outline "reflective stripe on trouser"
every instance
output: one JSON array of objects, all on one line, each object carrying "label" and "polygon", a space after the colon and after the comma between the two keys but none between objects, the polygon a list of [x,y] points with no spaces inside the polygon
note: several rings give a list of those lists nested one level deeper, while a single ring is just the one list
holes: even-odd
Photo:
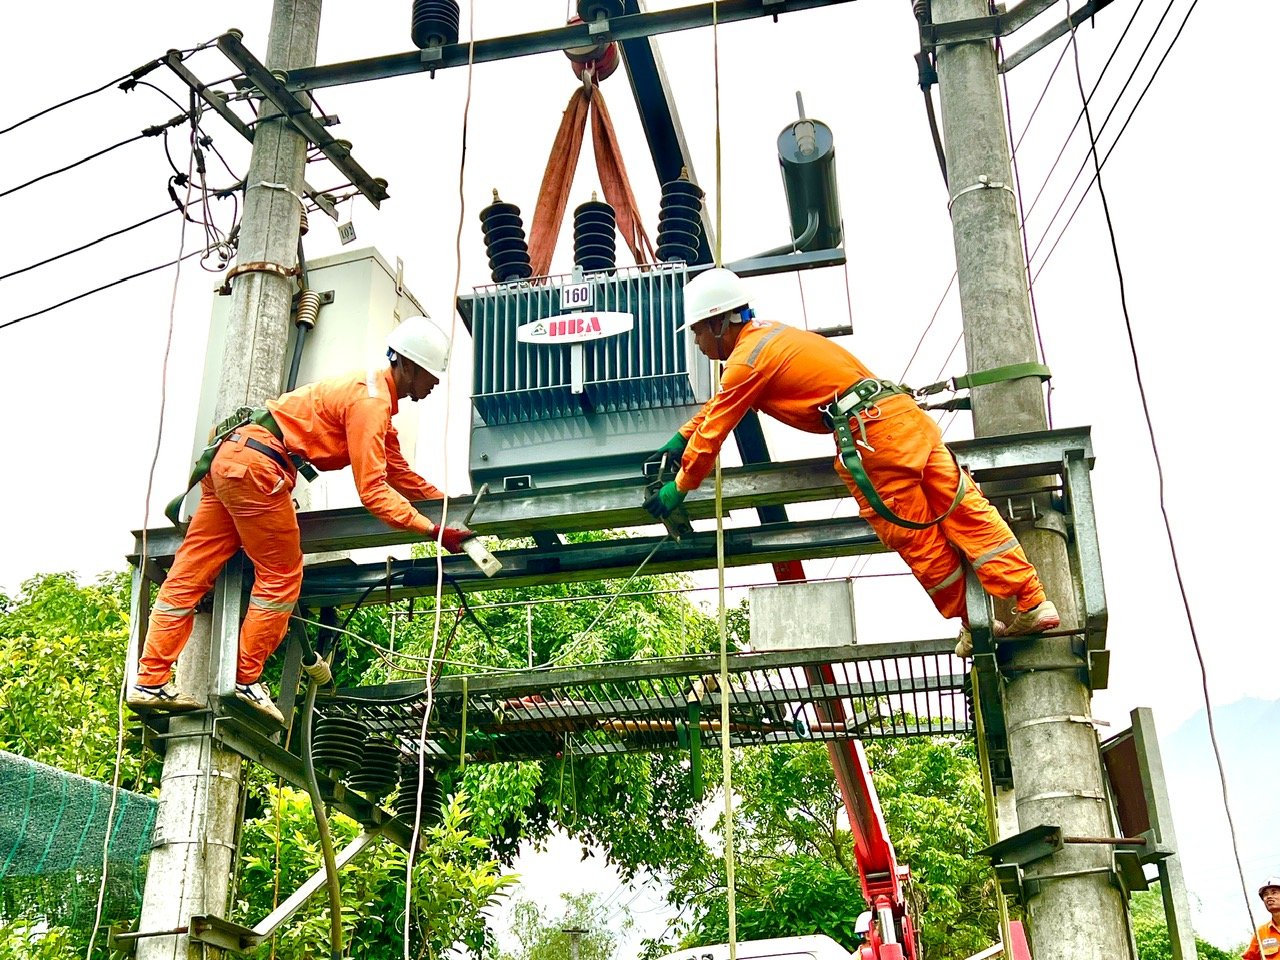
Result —
[{"label": "reflective stripe on trouser", "polygon": [[[163,684],[191,634],[194,619],[190,612],[212,586],[224,564],[242,544],[254,566],[255,580],[248,609],[241,628],[236,682],[249,683],[258,680],[265,662],[284,637],[291,609],[300,593],[303,569],[297,520],[291,497],[293,479],[268,457],[239,443],[226,443],[215,459],[210,474],[201,482],[201,498],[186,535],[160,591],[150,619],[147,640],[139,665],[139,683]],[[281,449],[279,444],[267,431],[252,426],[244,431],[255,439]]]},{"label": "reflective stripe on trouser", "polygon": [[[939,524],[923,530],[913,530],[896,525],[874,514],[838,456],[835,468],[859,504],[861,513],[885,545],[902,556],[943,617],[960,617],[967,623],[964,577],[961,573],[961,554],[970,560],[985,591],[996,598],[1016,600],[1017,609],[1028,609],[1046,599],[1041,581],[1006,522],[971,482],[955,510]],[[886,505],[904,519],[926,521],[945,512],[953,500],[959,479],[958,469],[933,420],[915,408],[867,423],[867,438],[874,451],[863,451],[862,464]]]}]

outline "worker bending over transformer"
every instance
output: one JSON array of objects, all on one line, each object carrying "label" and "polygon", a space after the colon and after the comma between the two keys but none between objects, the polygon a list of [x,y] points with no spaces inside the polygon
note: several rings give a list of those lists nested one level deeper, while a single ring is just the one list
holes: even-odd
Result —
[{"label": "worker bending over transformer", "polygon": [[646,500],[645,506],[657,518],[667,517],[708,474],[723,443],[749,410],[756,409],[806,433],[836,433],[836,469],[882,542],[902,556],[943,617],[962,619],[956,654],[967,657],[972,652],[961,555],[968,558],[985,590],[994,597],[1014,601],[1014,616],[1008,625],[995,621],[997,636],[1024,635],[1058,627],[1059,615],[1010,527],[957,465],[933,419],[916,404],[908,389],[878,378],[852,354],[818,334],[754,318],[745,284],[731,271],[715,267],[690,280],[684,291],[685,323],[704,356],[724,363],[721,390],[656,453],[680,458],[680,471]]},{"label": "worker bending over transformer", "polygon": [[[458,553],[472,532],[458,527],[440,528],[416,510],[411,500],[442,499],[444,493],[418,475],[404,458],[392,420],[402,397],[417,401],[429,395],[446,372],[451,344],[443,329],[425,317],[409,317],[393,329],[387,338],[389,365],[307,384],[254,411],[240,411],[239,422],[220,430],[192,476],[201,485],[201,497],[183,541],[154,603],[137,679],[128,696],[130,706],[145,709],[186,710],[204,706],[171,683],[172,668],[192,632],[196,606],[212,586],[225,562],[242,546],[254,566],[255,580],[240,634],[235,696],[281,723],[284,718],[259,680],[266,660],[282,641],[302,585],[303,567],[299,528],[292,493],[299,469],[338,470],[350,464],[361,501],[372,514],[392,526],[440,539],[445,550]],[[170,514],[176,522],[176,501]]]}]

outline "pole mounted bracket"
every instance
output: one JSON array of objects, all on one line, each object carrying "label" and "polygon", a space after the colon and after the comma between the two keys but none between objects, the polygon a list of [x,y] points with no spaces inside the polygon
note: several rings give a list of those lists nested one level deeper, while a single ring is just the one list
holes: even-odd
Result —
[{"label": "pole mounted bracket", "polygon": [[[925,54],[935,52],[939,48],[967,42],[987,41],[1008,36],[1017,31],[1054,5],[1055,0],[1024,0],[1011,9],[989,16],[937,24],[926,21],[920,24],[921,51]],[[1110,4],[1113,0],[1090,0],[1084,6],[1003,60],[999,68],[1001,72],[1007,72],[1083,22],[1090,19],[1099,11]]]},{"label": "pole mounted bracket", "polygon": [[385,180],[372,177],[351,157],[349,145],[332,137],[325,129],[323,119],[313,115],[309,96],[305,101],[288,89],[282,76],[267,69],[242,43],[239,34],[233,31],[219,37],[217,43],[219,50],[241,70],[253,85],[288,121],[299,133],[323,152],[327,157],[376,209],[388,196]]}]

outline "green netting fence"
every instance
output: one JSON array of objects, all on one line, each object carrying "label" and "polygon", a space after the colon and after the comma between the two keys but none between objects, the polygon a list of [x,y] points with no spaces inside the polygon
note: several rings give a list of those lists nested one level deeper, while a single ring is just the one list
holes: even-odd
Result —
[{"label": "green netting fence", "polygon": [[[17,918],[42,918],[51,925],[86,928],[94,923],[113,791],[110,786],[0,750],[0,923]],[[157,804],[154,799],[119,789],[111,824],[103,923],[136,917],[140,909],[147,853],[150,849]]]}]

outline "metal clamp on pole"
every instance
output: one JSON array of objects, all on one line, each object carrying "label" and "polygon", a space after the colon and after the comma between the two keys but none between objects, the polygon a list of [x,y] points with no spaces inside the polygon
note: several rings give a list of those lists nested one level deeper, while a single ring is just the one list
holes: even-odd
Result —
[{"label": "metal clamp on pole", "polygon": [[990,190],[1004,190],[1016,199],[1016,194],[1010,185],[1001,181],[992,181],[988,175],[979,175],[977,182],[959,190],[950,197],[947,207],[949,214],[955,202],[959,197],[975,191]]},{"label": "metal clamp on pole", "polygon": [[287,267],[281,264],[267,261],[252,261],[238,264],[229,269],[220,291],[223,295],[230,294],[232,280],[243,274],[250,273],[267,273],[287,280],[298,278],[300,271],[297,266]]}]

